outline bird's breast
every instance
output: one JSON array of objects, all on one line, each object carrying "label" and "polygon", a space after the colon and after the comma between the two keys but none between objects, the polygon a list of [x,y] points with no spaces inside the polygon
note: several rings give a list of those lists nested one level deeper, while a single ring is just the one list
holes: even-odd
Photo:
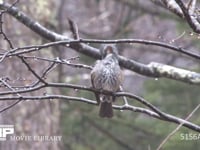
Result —
[{"label": "bird's breast", "polygon": [[100,82],[102,83],[100,83],[102,87],[103,90],[112,91],[114,92],[118,90],[120,82],[118,76],[117,77],[118,73],[116,72],[115,71],[115,70],[109,67],[104,67],[103,71],[102,69],[101,77],[101,81]]}]

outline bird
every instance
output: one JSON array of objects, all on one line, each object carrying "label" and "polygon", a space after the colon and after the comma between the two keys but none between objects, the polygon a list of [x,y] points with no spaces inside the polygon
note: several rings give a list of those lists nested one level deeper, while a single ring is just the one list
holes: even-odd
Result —
[{"label": "bird", "polygon": [[[122,83],[122,80],[123,78],[121,69],[119,65],[118,56],[118,51],[116,45],[112,44],[103,44],[100,49],[101,57],[102,57],[101,60],[97,60],[96,63],[91,72],[91,79],[92,87],[98,90],[103,90],[111,92],[116,92],[120,90],[120,87]],[[105,117],[110,118],[114,117],[113,116],[112,102],[116,101],[115,100],[115,96],[106,95],[104,94],[100,94],[95,92],[95,95],[98,106],[100,104],[99,116],[103,118]]]}]

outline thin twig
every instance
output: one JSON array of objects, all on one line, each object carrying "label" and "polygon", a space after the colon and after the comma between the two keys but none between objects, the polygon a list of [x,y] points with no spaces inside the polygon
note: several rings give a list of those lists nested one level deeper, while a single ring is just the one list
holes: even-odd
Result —
[{"label": "thin twig", "polygon": [[[20,97],[22,97],[22,95],[21,95],[13,88],[3,79],[1,77],[0,81],[7,87],[14,92],[16,93],[14,94],[16,94]],[[19,97],[19,100],[18,100],[10,105],[5,107],[6,108],[1,109],[0,112],[0,113],[4,112],[9,109],[13,107],[18,104],[18,103],[22,101]]]},{"label": "thin twig", "polygon": [[47,76],[47,74],[53,70],[56,66],[55,67],[56,63],[54,62],[50,64],[46,69],[41,76],[42,79],[46,78],[44,77]]},{"label": "thin twig", "polygon": [[[128,105],[128,101],[126,97],[127,96],[122,96],[123,99],[125,104],[124,105],[128,106],[129,104]],[[122,86],[120,86],[120,91],[123,92],[124,91]]]},{"label": "thin twig", "polygon": [[53,59],[40,57],[32,56],[23,56],[24,58],[28,58],[40,60],[54,63],[67,65],[72,67],[79,68],[83,68],[87,69],[92,70],[92,67],[88,65],[77,63],[73,63],[70,61],[76,59],[79,57],[75,57],[67,59],[63,59],[59,58]]},{"label": "thin twig", "polygon": [[12,49],[6,57],[16,55],[28,53],[40,50],[41,49],[50,47],[60,45],[72,44],[85,43],[98,43],[102,44],[102,43],[106,44],[113,43],[117,44],[118,43],[125,43],[132,44],[134,43],[148,45],[152,45],[169,49],[170,50],[175,51],[179,53],[181,53],[196,59],[199,60],[200,60],[200,55],[197,54],[187,50],[182,47],[178,47],[173,45],[162,42],[148,40],[142,39],[124,39],[108,40],[90,39],[77,39],[75,40],[68,40],[52,42],[41,45],[37,45],[27,46],[19,48]]},{"label": "thin twig", "polygon": [[46,81],[45,81],[35,72],[25,60],[24,58],[20,56],[21,61],[22,61],[31,73],[40,81],[45,84],[47,84]]},{"label": "thin twig", "polygon": [[9,109],[13,108],[14,106],[23,101],[20,99],[18,100],[12,104],[0,110],[0,113],[2,113],[8,110]]}]

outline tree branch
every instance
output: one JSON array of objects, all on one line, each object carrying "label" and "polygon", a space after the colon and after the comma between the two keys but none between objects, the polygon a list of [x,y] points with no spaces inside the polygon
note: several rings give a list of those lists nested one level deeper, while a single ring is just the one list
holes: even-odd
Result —
[{"label": "tree branch", "polygon": [[175,0],[177,4],[178,4],[182,11],[184,15],[184,17],[189,25],[196,33],[200,33],[200,24],[197,19],[197,18],[194,13],[196,2],[196,0],[192,0],[189,4],[189,6],[187,9],[186,5],[181,1],[183,0]]},{"label": "tree branch", "polygon": [[[164,47],[187,55],[197,59],[198,59],[199,61],[200,57],[199,55],[188,52],[182,48],[158,42],[143,40],[130,39],[110,40],[104,41],[106,40],[96,40],[86,39],[72,40],[65,36],[60,35],[45,28],[38,23],[32,20],[27,16],[23,13],[19,11],[16,7],[8,7],[11,5],[7,4],[0,4],[0,9],[8,9],[8,13],[13,16],[28,27],[43,37],[51,41],[57,41],[59,42],[53,43],[52,43],[45,45],[42,46],[45,47],[51,46],[57,44],[64,44],[68,43],[70,48],[71,48],[79,52],[94,58],[100,58],[100,54],[98,50],[97,49],[82,43],[89,43],[87,42],[94,43],[138,43],[150,45],[154,45]],[[119,59],[120,65],[125,68],[146,76],[155,78],[164,77],[182,81],[189,83],[195,84],[199,84],[199,82],[193,82],[193,80],[188,79],[186,80],[181,78],[175,78],[170,74],[164,74],[159,72],[157,68],[156,72],[154,67],[153,70],[149,65],[145,65],[130,59],[120,56]],[[37,47],[33,48],[32,51],[33,51],[43,48],[41,47]],[[25,53],[23,52],[17,52],[13,55],[21,54]],[[199,76],[195,76],[198,80],[199,80]],[[12,51],[12,52],[17,50],[16,49]],[[32,52],[28,50],[27,52]],[[63,40],[62,41],[58,41],[59,40]]]},{"label": "tree branch", "polygon": [[[166,117],[159,116],[158,114],[150,110],[144,108],[132,106],[128,105],[130,106],[124,105],[120,106],[116,105],[113,105],[113,108],[119,110],[129,110],[131,111],[143,113],[155,118],[166,121],[171,122],[178,124],[184,124],[182,125],[190,129],[195,131],[200,132],[200,126],[196,125],[192,123],[177,117],[167,114],[162,112]],[[80,97],[65,96],[61,95],[47,95],[43,96],[24,96],[18,97],[20,96],[6,97],[0,97],[0,101],[13,100],[20,100],[18,99],[25,100],[50,100],[57,99],[71,101],[76,101],[83,102],[89,104],[95,105],[97,104],[96,101],[95,101]],[[120,96],[126,96],[126,94],[124,94]]]}]

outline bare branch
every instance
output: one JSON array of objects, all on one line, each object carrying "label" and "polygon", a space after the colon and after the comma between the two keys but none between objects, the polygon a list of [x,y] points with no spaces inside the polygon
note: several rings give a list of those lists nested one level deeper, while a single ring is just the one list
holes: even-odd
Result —
[{"label": "bare branch", "polygon": [[190,0],[187,7],[188,8],[188,12],[190,15],[194,15],[196,7],[196,2],[198,1],[194,0]]},{"label": "bare branch", "polygon": [[[129,104],[127,99],[125,95],[124,97],[123,95],[124,105],[128,106]],[[124,87],[120,86],[120,91],[123,92],[123,88]]]},{"label": "bare branch", "polygon": [[18,94],[16,95],[21,96],[14,88],[7,83],[4,79],[0,78],[0,81],[8,88],[13,92],[15,93],[13,94]]},{"label": "bare branch", "polygon": [[[141,39],[125,39],[107,40],[89,39],[81,39],[77,40],[69,40],[59,41],[48,43],[41,45],[35,45],[27,46],[19,48],[11,49],[6,56],[6,57],[10,56],[20,55],[23,54],[32,52],[42,50],[40,49],[47,48],[52,46],[63,45],[70,45],[82,43],[98,43],[100,44],[105,43],[103,44],[113,43],[117,44],[118,43],[126,43],[131,44],[135,43],[139,44],[150,45],[161,47],[183,54],[189,56],[198,60],[200,60],[200,55],[190,52],[187,50],[181,47],[177,47],[170,44],[165,43],[156,41],[153,41]],[[96,55],[94,50],[93,55]],[[100,58],[100,56],[99,56],[96,58]],[[98,55],[99,55],[98,51],[97,54]],[[5,57],[5,56],[3,56],[1,57]],[[3,55],[5,55],[4,53]]]},{"label": "bare branch", "polygon": [[199,33],[200,33],[200,23],[198,19],[198,14],[195,14],[196,6],[196,0],[189,0],[189,1],[188,5],[184,4],[185,3],[181,0],[151,0],[152,2],[169,10],[177,15],[182,18],[185,19],[194,32]]},{"label": "bare branch", "polygon": [[21,102],[23,101],[20,99],[18,100],[12,104],[0,110],[0,113],[2,113],[12,108],[16,105],[20,103]]},{"label": "bare branch", "polygon": [[[129,110],[131,111],[143,113],[155,118],[166,121],[172,122],[177,124],[181,124],[182,122],[183,126],[184,126],[190,129],[195,131],[200,132],[200,126],[196,125],[192,123],[177,117],[161,112],[166,116],[164,117],[160,116],[156,113],[147,109],[139,107],[122,105],[123,106],[113,105],[114,110],[115,109],[122,110]],[[47,100],[60,99],[64,100],[77,101],[86,103],[95,105],[97,104],[96,101],[95,101],[80,97],[75,97],[59,95],[46,95],[44,96],[24,96],[20,97],[16,96],[14,97],[0,97],[0,101],[11,100],[19,100],[17,99],[26,100]],[[122,94],[119,96],[132,96],[130,95]]]},{"label": "bare branch", "polygon": [[148,66],[154,70],[155,72],[156,73],[160,75],[161,76],[167,76],[167,78],[170,78],[176,80],[182,81],[186,83],[199,84],[200,84],[200,74],[195,72],[190,71],[183,69],[178,68],[171,66],[159,63],[153,62],[151,62]]},{"label": "bare branch", "polygon": [[[8,9],[10,9],[16,5],[19,1],[20,0],[16,0],[13,4],[6,8],[4,11],[0,12],[0,34],[2,34],[4,38],[7,42],[9,44],[10,48],[13,48],[12,42],[10,41],[6,35],[3,30],[3,23],[2,18],[4,13],[7,13]],[[4,58],[6,56],[5,54]],[[1,61],[3,60],[2,58]],[[2,2],[3,4],[3,1]]]},{"label": "bare branch", "polygon": [[[148,65],[141,64],[132,60],[126,58],[120,55],[119,59],[120,65],[126,68],[127,69],[131,70],[146,76],[153,77],[157,78],[162,77],[170,78],[175,80],[182,81],[188,83],[195,84],[199,84],[200,82],[198,73],[192,73],[192,77],[190,71],[185,71],[190,74],[188,74],[184,77],[180,75],[177,77],[173,75],[169,71],[165,70],[167,68],[163,66],[165,65],[160,64],[154,65],[157,63],[151,63]],[[162,46],[162,47],[169,48],[172,50],[186,54],[196,58],[200,61],[200,57],[199,55],[188,52],[182,48],[173,46],[163,43],[145,40],[135,39],[129,39],[109,40],[103,40],[82,39],[78,40],[66,41],[61,41],[49,43],[42,45],[33,46],[21,48],[17,49],[31,48],[29,52],[29,50],[20,52],[17,52],[11,55],[17,55],[31,52],[40,49],[55,45],[61,44],[76,44],[80,42],[85,43],[142,43],[142,44]],[[54,60],[54,62],[60,63],[64,63],[68,65],[70,65],[74,67],[79,67],[91,69],[92,68],[85,65],[77,64],[68,63],[70,62],[64,60],[58,61],[60,60]],[[179,72],[179,68],[174,68],[174,72],[175,70],[178,74]],[[50,61],[49,59],[41,58],[37,58],[43,60]],[[162,68],[162,72],[161,72],[160,68],[161,66]],[[6,56],[10,56],[10,53],[9,55]],[[16,51],[16,49],[13,50]]]},{"label": "bare branch", "polygon": [[[154,106],[144,99],[138,96],[128,93],[122,92],[112,93],[105,91],[99,91],[95,89],[90,88],[83,86],[79,86],[71,84],[66,84],[60,83],[54,84],[56,83],[47,83],[49,84],[37,87],[31,89],[14,91],[7,92],[7,94],[12,94],[16,92],[21,93],[28,92],[36,90],[47,87],[65,87],[74,89],[78,89],[95,92],[99,92],[105,94],[112,95],[118,97],[122,97],[126,96],[127,97],[132,98],[143,104],[149,108],[152,110],[150,110],[133,106],[125,104],[126,105],[118,106],[114,105],[113,108],[121,110],[130,110],[132,111],[144,113],[150,116],[163,120],[176,123],[178,124],[183,123],[183,126],[187,127],[193,130],[200,132],[200,127],[182,119],[181,119],[165,113],[160,110]],[[34,100],[53,99],[57,99],[72,100],[84,102],[91,104],[96,104],[96,101],[92,101],[84,98],[73,97],[69,96],[55,95],[49,95],[47,96],[30,96],[4,97],[0,97],[0,100],[25,100]],[[6,92],[2,92],[1,95],[6,94]]]},{"label": "bare branch", "polygon": [[31,73],[41,82],[45,84],[47,84],[46,81],[45,81],[35,72],[25,60],[23,57],[19,56],[21,60],[26,66]]},{"label": "bare branch", "polygon": [[177,4],[178,4],[182,11],[187,22],[190,26],[196,33],[200,33],[200,24],[197,19],[195,15],[194,14],[195,7],[196,3],[196,0],[190,1],[189,5],[188,6],[190,7],[186,8],[188,7],[181,1],[183,0],[175,0]]},{"label": "bare branch", "polygon": [[[13,7],[8,10],[8,13],[14,17],[15,17],[24,24],[35,32],[42,36],[43,37],[51,41],[57,41],[57,40],[61,41],[66,40],[66,41],[70,41],[70,39],[68,37],[60,35],[54,32],[48,30],[42,26],[38,23],[32,20],[27,16],[23,13],[18,10],[17,8]],[[68,43],[71,48],[79,52],[92,57],[95,58],[100,58],[100,55],[97,49],[87,45],[88,44],[80,44],[80,42],[85,43],[89,43],[87,42],[94,43],[101,43],[104,41],[102,40],[103,41],[79,40],[75,40],[69,43]],[[164,44],[157,42],[150,42],[143,40],[144,41],[140,40],[136,41],[137,40],[131,42],[134,43],[138,43],[155,45],[160,46],[171,49],[176,51],[187,55],[198,59],[200,58],[198,55],[187,52],[182,48],[178,47],[178,48],[173,46]],[[151,74],[151,71],[144,67],[141,69],[139,63],[136,63],[129,61],[129,64],[125,63],[125,59],[121,59],[123,65],[127,64],[129,67],[130,65],[135,66],[131,69],[135,68],[135,70],[134,71],[145,75],[147,72],[147,74]],[[0,4],[0,9],[4,9],[9,8],[9,5],[7,4]],[[114,43],[130,43],[130,41],[126,41],[120,40],[120,42],[116,41],[112,41],[113,44]],[[122,66],[128,69],[130,69],[130,68],[126,66]],[[107,41],[104,43],[108,43],[111,42],[111,41]],[[145,72],[141,72],[142,69]],[[66,44],[64,41],[63,44]],[[151,76],[156,76],[154,75],[153,75]]]},{"label": "bare branch", "polygon": [[[13,94],[16,94],[20,97],[23,97],[13,88],[12,87],[12,86],[8,84],[5,80],[1,78],[0,81],[13,92],[15,93]],[[22,101],[20,98],[18,98],[20,99],[10,105],[0,110],[0,113],[4,112],[9,109],[13,107]]]},{"label": "bare branch", "polygon": [[165,4],[165,8],[166,8],[171,11],[178,15],[178,16],[183,17],[184,17],[183,13],[179,6],[175,1],[176,0],[160,0]]},{"label": "bare branch", "polygon": [[43,73],[41,77],[43,79],[45,79],[46,75],[54,69],[54,66],[57,64],[54,62],[50,64]]}]

